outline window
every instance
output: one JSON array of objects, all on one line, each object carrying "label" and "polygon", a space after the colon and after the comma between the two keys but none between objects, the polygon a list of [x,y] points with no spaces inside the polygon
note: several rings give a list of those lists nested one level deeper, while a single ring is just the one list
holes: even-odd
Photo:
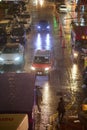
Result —
[{"label": "window", "polygon": [[42,57],[35,56],[34,62],[37,63],[41,63],[39,64],[45,63],[43,64],[48,63],[49,63],[49,57],[47,56],[44,57],[40,56]]}]

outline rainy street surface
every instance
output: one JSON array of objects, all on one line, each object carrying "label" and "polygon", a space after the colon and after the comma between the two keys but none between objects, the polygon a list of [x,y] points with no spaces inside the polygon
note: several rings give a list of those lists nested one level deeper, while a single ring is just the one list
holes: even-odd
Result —
[{"label": "rainy street surface", "polygon": [[[81,87],[82,83],[82,75],[81,75],[83,68],[83,64],[76,63],[76,64],[74,63],[72,58],[71,55],[70,36],[69,29],[65,30],[65,32],[60,33],[60,27],[61,21],[64,16],[61,16],[60,23],[57,23],[60,21],[56,20],[55,10],[53,10],[53,6],[50,7],[52,8],[46,8],[46,13],[44,8],[43,7],[40,12],[40,7],[39,9],[38,7],[38,15],[39,19],[48,19],[50,22],[52,31],[48,34],[43,34],[45,33],[37,34],[36,32],[32,43],[33,43],[33,41],[37,48],[48,49],[50,49],[52,52],[54,65],[53,66],[53,71],[52,69],[50,80],[45,76],[37,76],[36,79],[36,85],[38,85],[41,87],[41,91],[43,95],[43,100],[41,106],[41,114],[39,118],[37,115],[36,124],[36,130],[44,130],[46,129],[46,125],[50,123],[50,119],[53,114],[57,113],[56,108],[57,108],[57,104],[60,97],[63,96],[65,100],[66,104],[66,117],[71,116],[77,116],[79,109],[81,109],[81,106],[80,106],[84,96],[83,97],[83,92]],[[42,15],[42,9],[44,13]],[[65,43],[63,43],[63,40],[65,40]],[[69,17],[71,16],[66,16]]]},{"label": "rainy street surface", "polygon": [[[31,72],[30,68],[31,66],[32,60],[35,50],[40,49],[47,49],[51,50],[52,54],[53,67],[51,72],[50,79],[46,76],[36,76],[36,78],[35,85],[39,85],[43,96],[43,100],[41,104],[41,113],[39,117],[37,114],[37,117],[35,121],[35,130],[46,130],[46,125],[50,123],[50,118],[52,115],[57,113],[56,108],[60,97],[63,96],[66,103],[66,117],[71,116],[77,116],[78,112],[81,108],[81,104],[84,98],[84,94],[81,85],[82,87],[83,82],[82,81],[82,75],[83,67],[84,67],[83,63],[74,63],[71,54],[70,35],[70,18],[68,22],[67,20],[67,25],[65,26],[63,22],[63,20],[66,16],[66,19],[70,17],[70,14],[65,14],[60,15],[56,13],[54,5],[52,4],[53,5],[48,5],[41,7],[32,7],[31,14],[32,14],[33,22],[32,26],[31,33],[27,34],[27,42],[25,50],[26,50],[25,55],[25,65],[21,67],[21,69],[20,70],[15,67],[2,67],[1,70],[3,70],[7,72],[10,71],[18,71]],[[38,33],[36,29],[37,23],[40,19],[47,19],[50,23],[51,29],[49,33],[45,33],[45,32]],[[62,25],[63,30],[61,33],[60,29],[60,25]]]}]

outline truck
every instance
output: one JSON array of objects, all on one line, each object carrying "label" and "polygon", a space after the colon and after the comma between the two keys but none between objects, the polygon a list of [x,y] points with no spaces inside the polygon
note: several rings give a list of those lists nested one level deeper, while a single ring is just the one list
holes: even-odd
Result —
[{"label": "truck", "polygon": [[[18,129],[13,129],[12,127],[12,130],[26,130],[28,128],[28,130],[32,130],[34,126],[34,119],[33,117],[34,113],[33,109],[34,111],[34,104],[35,100],[34,93],[35,79],[35,75],[30,73],[23,72],[19,73],[12,72],[9,72],[5,73],[1,73],[0,75],[0,119],[1,119],[0,122],[0,126],[1,128],[2,120],[13,120],[19,121],[22,122],[19,120],[23,120],[28,117],[28,125],[27,122],[27,118],[24,124],[25,126],[26,124],[26,129],[19,129],[18,124]],[[4,116],[6,117],[5,119],[1,118],[5,113],[6,114],[9,114]],[[5,121],[4,125],[8,124]],[[12,126],[14,123],[15,126],[15,121],[14,122],[13,124],[12,122]],[[16,120],[18,116],[18,118],[20,119]],[[10,117],[7,116],[9,115]],[[3,130],[5,129],[0,129]],[[19,124],[21,124],[20,122]],[[29,128],[27,127],[29,126]],[[18,114],[20,115],[17,115]]]},{"label": "truck", "polygon": [[83,59],[83,62],[86,56],[87,58],[87,25],[85,21],[84,23],[84,19],[82,23],[81,20],[79,23],[79,19],[78,19],[72,22],[71,33],[71,50],[74,61],[82,61]]},{"label": "truck", "polygon": [[0,114],[0,130],[28,130],[29,126],[28,121],[28,115],[26,114]]}]

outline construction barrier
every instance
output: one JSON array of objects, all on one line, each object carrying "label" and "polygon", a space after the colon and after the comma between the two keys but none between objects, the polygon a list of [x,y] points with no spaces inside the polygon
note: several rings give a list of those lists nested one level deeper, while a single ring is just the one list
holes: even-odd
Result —
[{"label": "construction barrier", "polygon": [[58,113],[56,113],[50,116],[50,124],[52,124],[56,121],[58,117]]},{"label": "construction barrier", "polygon": [[49,124],[47,124],[46,129],[47,130],[59,130],[57,129],[58,127],[58,113],[54,113],[56,114],[51,115],[49,119]]},{"label": "construction barrier", "polygon": [[85,57],[84,60],[84,69],[87,65],[87,57]]},{"label": "construction barrier", "polygon": [[59,24],[59,16],[57,14],[56,19]]},{"label": "construction barrier", "polygon": [[62,43],[60,44],[62,44],[62,48],[65,48],[66,47],[65,43],[65,39],[62,39]]},{"label": "construction barrier", "polygon": [[60,33],[60,37],[64,36],[63,35],[62,31],[62,27],[60,23],[59,29]]}]

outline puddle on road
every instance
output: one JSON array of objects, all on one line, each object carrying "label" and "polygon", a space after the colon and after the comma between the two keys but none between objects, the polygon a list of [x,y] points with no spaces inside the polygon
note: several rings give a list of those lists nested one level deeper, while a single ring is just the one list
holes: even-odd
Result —
[{"label": "puddle on road", "polygon": [[45,83],[48,82],[48,76],[36,76],[35,86],[36,85],[37,85],[41,87],[44,86]]}]

